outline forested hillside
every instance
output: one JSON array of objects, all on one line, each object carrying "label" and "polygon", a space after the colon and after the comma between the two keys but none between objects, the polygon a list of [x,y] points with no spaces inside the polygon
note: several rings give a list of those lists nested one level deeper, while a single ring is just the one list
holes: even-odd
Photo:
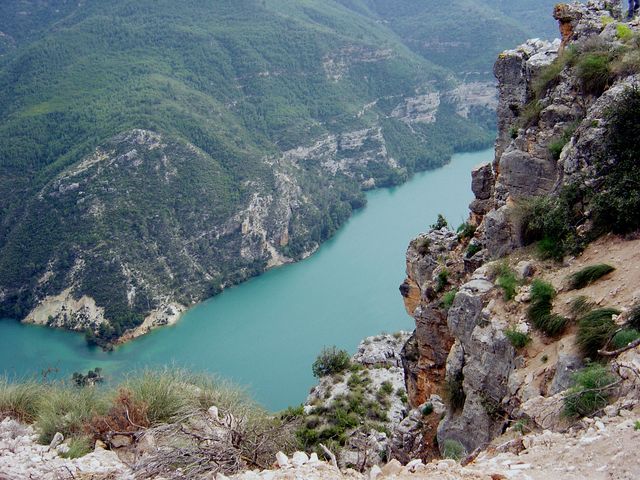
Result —
[{"label": "forested hillside", "polygon": [[532,34],[517,20],[523,9],[489,1],[265,0],[22,0],[0,4],[0,198],[0,315],[75,329],[89,329],[106,342],[147,320],[162,324],[184,307],[272,266],[304,257],[330,236],[364,202],[363,189],[400,183],[414,172],[442,165],[455,150],[477,148],[493,141],[492,86],[474,81],[488,79],[492,59],[500,49]]}]

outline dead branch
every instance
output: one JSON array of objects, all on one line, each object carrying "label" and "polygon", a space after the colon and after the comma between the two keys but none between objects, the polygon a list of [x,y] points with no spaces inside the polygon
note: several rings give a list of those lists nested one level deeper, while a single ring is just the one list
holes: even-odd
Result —
[{"label": "dead branch", "polygon": [[337,470],[338,466],[336,456],[323,444],[321,442],[319,445],[320,447],[326,455],[330,458],[332,466],[333,465]]},{"label": "dead branch", "polygon": [[598,354],[604,356],[610,357],[611,356],[616,356],[624,352],[635,348],[639,346],[640,346],[640,338],[635,340],[626,346],[613,351],[599,350],[598,349]]}]

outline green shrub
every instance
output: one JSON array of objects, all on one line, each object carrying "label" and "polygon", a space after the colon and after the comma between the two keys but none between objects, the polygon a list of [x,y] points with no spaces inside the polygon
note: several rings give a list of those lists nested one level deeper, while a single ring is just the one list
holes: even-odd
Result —
[{"label": "green shrub", "polygon": [[430,228],[434,230],[440,230],[440,229],[448,227],[448,223],[444,216],[442,214],[438,214],[436,222],[434,224],[430,225]]},{"label": "green shrub", "polygon": [[443,442],[442,451],[442,456],[445,458],[454,460],[459,461],[465,458],[467,454],[466,450],[463,445],[459,441],[448,439]]},{"label": "green shrub", "polygon": [[328,348],[324,348],[313,363],[312,367],[313,375],[319,378],[328,375],[341,372],[350,367],[350,356],[345,350],[341,350],[334,346]]},{"label": "green shrub", "polygon": [[444,294],[442,298],[441,304],[443,309],[448,310],[452,305],[454,301],[455,297],[457,293],[457,289],[452,289]]},{"label": "green shrub", "polygon": [[467,222],[465,222],[459,226],[457,230],[458,236],[458,238],[462,240],[463,239],[472,238],[474,235],[477,227]]},{"label": "green shrub", "polygon": [[93,443],[90,437],[86,436],[77,436],[72,438],[66,443],[69,447],[69,451],[65,453],[60,455],[62,458],[73,459],[82,457],[92,452],[93,450]]},{"label": "green shrub", "polygon": [[592,364],[579,371],[574,374],[573,379],[574,386],[569,389],[564,398],[564,412],[567,416],[574,417],[579,417],[591,415],[601,409],[608,404],[615,381],[614,377],[610,374],[605,366],[598,364]]},{"label": "green shrub", "polygon": [[583,91],[588,94],[599,95],[607,88],[612,79],[611,62],[611,58],[608,53],[594,52],[582,54],[577,64],[576,74],[582,85]]},{"label": "green shrub", "polygon": [[422,414],[423,416],[427,416],[433,413],[434,412],[434,408],[432,403],[426,403],[423,408],[422,410]]},{"label": "green shrub", "polygon": [[529,334],[521,332],[517,330],[513,329],[508,329],[503,332],[507,338],[513,346],[514,348],[519,349],[524,348],[527,344],[531,342],[531,338]]},{"label": "green shrub", "polygon": [[596,358],[598,350],[602,349],[611,339],[616,329],[615,323],[612,319],[612,316],[619,313],[618,310],[607,308],[593,310],[581,317],[578,323],[578,331],[576,339],[576,343],[584,355],[592,359]]},{"label": "green shrub", "polygon": [[635,329],[623,329],[615,334],[611,342],[614,348],[617,349],[625,347],[634,341],[640,338],[640,332]]},{"label": "green shrub", "polygon": [[588,266],[570,275],[568,279],[571,289],[581,289],[593,283],[602,277],[615,270],[615,268],[606,264],[598,264],[594,265]]},{"label": "green shrub", "polygon": [[634,426],[634,430],[636,431],[640,431],[640,420],[636,420],[638,421],[635,421]]},{"label": "green shrub", "polygon": [[561,261],[565,254],[569,253],[576,254],[583,248],[583,240],[578,239],[577,226],[584,222],[584,186],[576,184],[564,186],[558,196],[537,197],[519,202],[513,212],[521,226],[521,232],[524,242],[528,244],[538,242],[537,248],[540,256],[544,259],[548,258]]},{"label": "green shrub", "polygon": [[23,383],[11,383],[5,378],[0,378],[0,417],[10,416],[27,423],[33,422],[37,415],[46,387],[38,383],[32,381],[28,381]]}]

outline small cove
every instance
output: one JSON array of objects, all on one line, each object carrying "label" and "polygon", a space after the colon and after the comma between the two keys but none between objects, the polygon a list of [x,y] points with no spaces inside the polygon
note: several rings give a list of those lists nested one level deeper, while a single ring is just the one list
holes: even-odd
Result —
[{"label": "small cove", "polygon": [[229,290],[190,309],[176,326],[158,330],[109,352],[87,347],[82,335],[21,324],[14,321],[0,321],[0,372],[12,377],[39,376],[43,370],[54,369],[58,377],[67,378],[73,372],[101,366],[108,377],[143,368],[173,365],[216,374],[247,387],[253,396],[267,408],[275,410],[303,402],[309,389],[315,383],[311,373],[311,364],[323,346],[335,345],[353,352],[364,336],[414,328],[413,320],[406,314],[398,288],[404,277],[404,255],[409,240],[434,222],[438,213],[443,213],[454,228],[465,220],[469,203],[473,197],[470,187],[470,171],[475,165],[492,160],[493,149],[458,154],[443,168],[418,174],[402,186],[368,192],[368,206],[354,214],[344,227],[312,256],[301,262],[275,269]]}]

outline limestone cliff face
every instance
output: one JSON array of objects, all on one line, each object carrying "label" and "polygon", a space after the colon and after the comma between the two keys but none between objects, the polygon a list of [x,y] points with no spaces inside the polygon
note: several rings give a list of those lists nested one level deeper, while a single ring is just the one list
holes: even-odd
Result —
[{"label": "limestone cliff face", "polygon": [[[565,59],[575,49],[594,44],[606,51],[620,47],[618,10],[605,1],[590,1],[585,4],[559,5],[553,14],[560,24],[561,39],[552,42],[531,40],[515,49],[503,52],[496,61],[494,72],[498,81],[497,134],[494,162],[476,167],[472,173],[472,188],[475,198],[470,207],[469,223],[477,227],[472,239],[465,239],[446,229],[428,232],[412,240],[407,251],[407,278],[400,288],[408,312],[416,319],[416,330],[402,351],[406,385],[411,406],[415,408],[435,394],[450,398],[446,414],[439,424],[437,436],[441,447],[446,440],[458,441],[470,453],[502,433],[516,419],[525,419],[540,428],[556,428],[561,422],[561,393],[569,387],[572,372],[581,367],[583,359],[575,349],[572,333],[559,339],[540,338],[526,322],[527,286],[520,287],[515,301],[506,302],[496,282],[495,263],[488,262],[507,256],[524,285],[537,267],[539,275],[551,277],[558,290],[562,290],[561,273],[567,266],[542,265],[531,259],[531,252],[517,250],[525,245],[515,206],[522,200],[534,197],[556,195],[564,185],[592,181],[597,157],[604,151],[607,113],[625,90],[639,82],[634,72],[617,74],[600,92],[586,91],[583,82]],[[531,333],[534,344],[525,351],[516,351],[504,333],[510,329]],[[547,78],[551,64],[558,69],[552,79]],[[627,26],[634,32],[640,29],[637,22]],[[550,147],[555,143],[561,144],[556,151]]]}]

